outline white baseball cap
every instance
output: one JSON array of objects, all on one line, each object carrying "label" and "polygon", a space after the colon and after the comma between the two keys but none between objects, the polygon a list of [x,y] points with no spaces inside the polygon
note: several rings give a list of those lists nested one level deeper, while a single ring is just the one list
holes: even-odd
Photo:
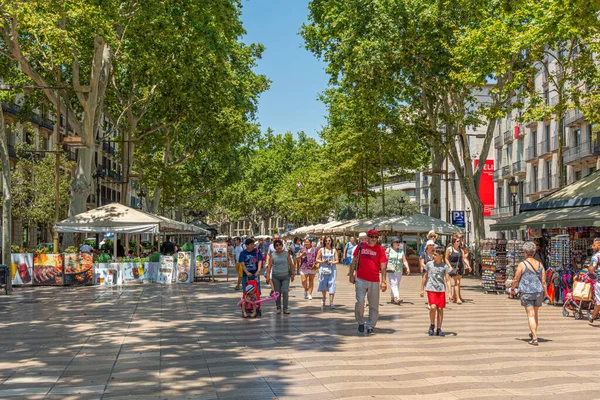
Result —
[{"label": "white baseball cap", "polygon": [[358,236],[359,238],[366,237],[367,237],[367,233],[365,232],[360,232]]},{"label": "white baseball cap", "polygon": [[431,245],[435,246],[437,244],[432,240],[428,240],[426,243],[426,245]]}]

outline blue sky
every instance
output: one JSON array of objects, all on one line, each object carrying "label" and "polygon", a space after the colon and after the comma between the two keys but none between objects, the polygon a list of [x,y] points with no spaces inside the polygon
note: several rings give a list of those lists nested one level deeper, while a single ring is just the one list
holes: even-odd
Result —
[{"label": "blue sky", "polygon": [[298,33],[308,14],[308,0],[243,0],[242,19],[247,32],[244,42],[261,42],[266,48],[262,58],[258,63],[257,72],[264,74],[272,81],[271,88],[260,97],[258,119],[264,132],[269,127],[277,133],[305,131],[311,137],[318,138],[318,132],[325,123],[326,107],[316,98],[326,87],[328,78],[324,71],[325,64],[303,48],[303,39]]}]

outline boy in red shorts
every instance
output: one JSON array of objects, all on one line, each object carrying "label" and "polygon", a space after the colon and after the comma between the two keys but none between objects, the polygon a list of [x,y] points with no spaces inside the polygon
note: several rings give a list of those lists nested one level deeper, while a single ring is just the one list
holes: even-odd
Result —
[{"label": "boy in red shorts", "polygon": [[[434,249],[433,260],[427,263],[424,268],[424,272],[421,285],[420,296],[424,298],[424,292],[427,291],[428,301],[430,308],[429,312],[430,318],[430,325],[428,333],[431,337],[435,334],[443,337],[445,335],[441,328],[443,320],[443,310],[446,305],[446,287],[451,287],[450,278],[451,267],[446,264],[444,257],[444,248],[439,246]],[[437,313],[437,332],[435,329],[436,315]],[[452,293],[448,296],[452,301]]]}]

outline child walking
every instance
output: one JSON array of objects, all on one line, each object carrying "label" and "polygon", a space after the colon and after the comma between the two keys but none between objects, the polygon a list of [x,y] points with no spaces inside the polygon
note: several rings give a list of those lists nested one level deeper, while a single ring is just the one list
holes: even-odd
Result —
[{"label": "child walking", "polygon": [[[430,307],[429,313],[430,317],[430,326],[428,332],[430,336],[436,335],[444,337],[445,335],[441,328],[443,320],[443,310],[446,305],[446,286],[451,288],[450,275],[451,268],[446,264],[444,256],[445,251],[443,247],[439,246],[434,249],[433,257],[433,261],[429,261],[424,268],[420,292],[420,296],[424,298],[424,291],[427,291],[428,303]],[[437,318],[437,330],[434,329]],[[453,297],[451,293],[449,297],[451,301]]]}]

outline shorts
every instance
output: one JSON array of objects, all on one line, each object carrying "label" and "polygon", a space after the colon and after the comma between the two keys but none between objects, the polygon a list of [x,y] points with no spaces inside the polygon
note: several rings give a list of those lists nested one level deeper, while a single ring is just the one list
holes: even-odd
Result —
[{"label": "shorts", "polygon": [[451,276],[462,276],[464,271],[464,267],[463,266],[459,266],[457,267],[453,267],[452,273],[451,271],[449,274]]},{"label": "shorts", "polygon": [[240,277],[241,277],[243,273],[243,263],[236,263],[235,267],[239,278]]},{"label": "shorts", "polygon": [[427,291],[428,303],[430,306],[435,305],[439,308],[441,309],[445,308],[446,304],[446,293],[444,292],[439,292]]},{"label": "shorts", "polygon": [[542,293],[522,293],[520,297],[521,299],[521,305],[525,307],[541,307],[543,303],[543,297]]},{"label": "shorts", "polygon": [[301,268],[300,271],[300,275],[314,275],[319,271],[317,270],[307,269]]}]

